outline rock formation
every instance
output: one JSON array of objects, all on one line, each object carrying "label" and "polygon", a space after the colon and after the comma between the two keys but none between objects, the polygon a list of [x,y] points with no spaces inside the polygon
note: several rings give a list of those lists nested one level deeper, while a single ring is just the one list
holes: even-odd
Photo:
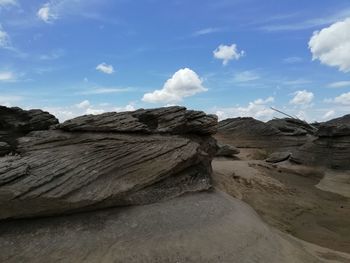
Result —
[{"label": "rock formation", "polygon": [[216,151],[216,142],[211,136],[217,129],[217,116],[207,115],[202,112],[187,110],[181,106],[121,113],[107,113],[99,115],[89,115],[76,118],[55,126],[48,130],[49,126],[56,123],[51,115],[42,115],[35,111],[29,111],[29,120],[19,109],[7,116],[3,108],[5,123],[1,128],[7,132],[13,130],[20,130],[19,136],[11,137],[16,155],[8,155],[0,158],[0,219],[9,218],[32,217],[70,213],[114,206],[121,206],[150,203],[177,196],[187,192],[206,190],[211,187],[211,160]]},{"label": "rock formation", "polygon": [[32,131],[47,130],[50,126],[58,123],[58,120],[52,115],[48,113],[41,110],[31,110],[27,111],[16,107],[11,108],[0,106],[0,156],[4,155],[16,149],[17,142],[17,138],[18,138]]},{"label": "rock formation", "polygon": [[295,162],[309,165],[322,166],[339,169],[350,169],[350,115],[345,115],[345,116],[323,123],[320,125],[316,134],[317,138],[305,144],[292,156],[291,160]]},{"label": "rock formation", "polygon": [[221,142],[235,145],[236,147],[249,148],[264,148],[271,152],[278,150],[292,150],[302,145],[313,137],[309,130],[310,128],[305,123],[297,124],[295,120],[287,119],[273,120],[266,123],[252,118],[233,118],[231,119],[227,119],[219,122],[218,133],[215,137]]}]

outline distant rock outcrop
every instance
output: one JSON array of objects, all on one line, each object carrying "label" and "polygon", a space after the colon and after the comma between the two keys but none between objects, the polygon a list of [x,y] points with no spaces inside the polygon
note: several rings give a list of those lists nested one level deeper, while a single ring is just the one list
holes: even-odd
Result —
[{"label": "distant rock outcrop", "polygon": [[249,117],[250,118],[237,118],[227,119],[219,122],[218,131],[216,138],[223,143],[230,143],[238,147],[247,148],[264,148],[272,151],[291,148],[291,149],[299,147],[312,138],[311,132],[307,128],[307,123],[297,124],[295,120],[287,119],[273,120],[266,123]]},{"label": "distant rock outcrop", "polygon": [[[89,115],[76,118],[55,126],[55,129],[32,132],[19,138],[15,144],[17,154],[0,158],[0,219],[9,218],[32,217],[75,212],[107,207],[150,203],[180,195],[186,192],[205,190],[211,188],[211,161],[216,151],[216,142],[210,135],[216,132],[217,124],[217,117],[200,112],[187,110],[181,106],[121,113],[107,113],[99,115]],[[25,130],[29,132],[37,127],[47,128],[56,121],[48,118],[40,118]],[[15,113],[11,118],[16,120]]]},{"label": "distant rock outcrop", "polygon": [[0,156],[4,155],[14,150],[15,150],[17,143],[16,139],[32,131],[47,130],[51,126],[58,123],[58,120],[52,115],[47,112],[40,110],[30,110],[26,111],[16,107],[9,108],[4,106],[0,106]]},{"label": "distant rock outcrop", "polygon": [[345,116],[331,120],[320,125],[316,134],[317,138],[305,144],[292,156],[291,160],[295,162],[309,165],[324,166],[329,168],[344,169],[350,169],[350,115],[345,115]]}]

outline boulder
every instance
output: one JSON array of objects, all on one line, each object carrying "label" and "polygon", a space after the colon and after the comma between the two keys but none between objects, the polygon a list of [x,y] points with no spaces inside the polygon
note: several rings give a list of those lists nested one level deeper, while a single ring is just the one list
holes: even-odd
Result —
[{"label": "boulder", "polygon": [[291,153],[289,152],[275,152],[271,154],[270,154],[268,158],[264,161],[271,163],[276,163],[288,160],[291,156]]},{"label": "boulder", "polygon": [[216,156],[221,157],[231,157],[235,155],[240,153],[240,150],[237,148],[233,146],[227,144],[223,144],[217,143],[218,149],[216,153]]},{"label": "boulder", "polygon": [[164,108],[121,113],[107,113],[99,115],[89,115],[76,118],[57,125],[55,129],[32,132],[18,139],[16,150],[20,155],[0,157],[0,219],[9,218],[32,217],[62,214],[115,206],[121,206],[151,203],[181,195],[187,192],[201,191],[211,188],[211,161],[216,151],[216,142],[210,135],[216,131],[217,117],[195,111],[189,111],[181,107]]}]

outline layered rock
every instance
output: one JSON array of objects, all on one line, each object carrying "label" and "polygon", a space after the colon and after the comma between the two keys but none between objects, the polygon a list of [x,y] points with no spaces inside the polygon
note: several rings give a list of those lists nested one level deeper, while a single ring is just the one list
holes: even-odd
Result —
[{"label": "layered rock", "polygon": [[45,130],[49,129],[49,127],[58,123],[58,120],[52,115],[47,112],[40,110],[23,110],[17,107],[9,108],[4,106],[0,106],[0,156],[4,155],[14,150],[15,150],[17,143],[16,139],[32,131]]},{"label": "layered rock", "polygon": [[32,132],[18,139],[16,150],[20,155],[0,157],[0,219],[24,217],[32,217],[76,212],[108,207],[150,203],[177,196],[187,192],[205,190],[211,188],[211,160],[216,151],[216,142],[210,135],[216,131],[217,116],[207,115],[202,112],[187,110],[181,107],[164,108],[121,113],[107,113],[99,115],[90,115],[79,117],[56,126],[56,129]]},{"label": "layered rock", "polygon": [[313,137],[307,129],[307,124],[303,123],[302,124],[296,123],[297,121],[288,119],[274,120],[266,123],[252,118],[233,118],[231,119],[227,119],[219,122],[217,138],[221,143],[230,143],[240,148],[263,148],[272,151],[283,149],[294,149],[302,145]]},{"label": "layered rock", "polygon": [[292,161],[303,164],[319,166],[324,166],[329,168],[344,169],[350,169],[350,115],[345,115],[345,116],[323,123],[319,127],[318,131],[316,134],[317,138],[307,143],[301,147],[299,149],[292,157]]}]

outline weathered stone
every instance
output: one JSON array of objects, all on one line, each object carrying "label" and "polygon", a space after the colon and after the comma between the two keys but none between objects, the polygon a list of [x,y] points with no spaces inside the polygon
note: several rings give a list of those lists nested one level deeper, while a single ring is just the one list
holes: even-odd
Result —
[{"label": "weathered stone", "polygon": [[36,131],[18,139],[17,151],[21,156],[7,156],[0,159],[0,219],[7,218],[30,217],[68,213],[107,207],[150,203],[180,195],[186,192],[205,190],[211,188],[211,161],[216,151],[216,141],[208,135],[216,130],[216,117],[208,116],[201,112],[189,111],[183,108],[173,107],[151,110],[142,110],[124,113],[109,113],[100,115],[80,117],[57,126],[56,130]]},{"label": "weathered stone", "polygon": [[313,136],[303,128],[299,128],[297,124],[293,123],[293,126],[288,119],[276,120],[265,123],[261,121],[250,118],[234,118],[232,119],[227,119],[219,122],[218,129],[218,133],[214,136],[222,143],[232,144],[240,148],[261,148],[269,150],[267,151],[286,150],[292,150],[302,145],[306,142],[313,138]]},{"label": "weathered stone", "polygon": [[212,134],[216,133],[217,127],[217,117],[213,115],[206,115],[204,112],[198,111],[187,110],[183,107],[174,106],[147,110],[142,109],[132,112],[124,112],[118,113],[112,112],[99,115],[85,115],[65,122],[59,125],[58,128],[67,131],[82,131],[105,132],[123,132],[160,133],[183,134]]},{"label": "weathered stone", "polygon": [[320,125],[317,134],[318,138],[307,143],[298,149],[298,151],[292,156],[291,160],[298,163],[317,166],[321,166],[338,169],[350,169],[350,115],[345,115],[345,116],[331,120]]},{"label": "weathered stone", "polygon": [[216,156],[221,157],[219,156],[226,157],[231,157],[235,155],[240,153],[240,150],[237,148],[233,146],[226,144],[222,144],[218,143],[218,149],[216,153]]},{"label": "weathered stone", "polygon": [[276,163],[288,160],[291,156],[291,153],[289,152],[275,152],[271,154],[270,154],[268,158],[267,157],[266,162],[272,163]]},{"label": "weathered stone", "polygon": [[4,155],[10,152],[11,151],[11,147],[8,143],[4,142],[0,142],[0,156]]},{"label": "weathered stone", "polygon": [[[45,130],[49,129],[53,125],[57,124],[58,120],[52,115],[47,112],[40,110],[23,110],[17,107],[10,108],[2,106],[0,106],[0,140],[8,144],[10,148],[6,150],[6,154],[7,152],[15,150],[18,138],[32,131]],[[1,148],[0,150],[0,156],[1,154]]]}]

